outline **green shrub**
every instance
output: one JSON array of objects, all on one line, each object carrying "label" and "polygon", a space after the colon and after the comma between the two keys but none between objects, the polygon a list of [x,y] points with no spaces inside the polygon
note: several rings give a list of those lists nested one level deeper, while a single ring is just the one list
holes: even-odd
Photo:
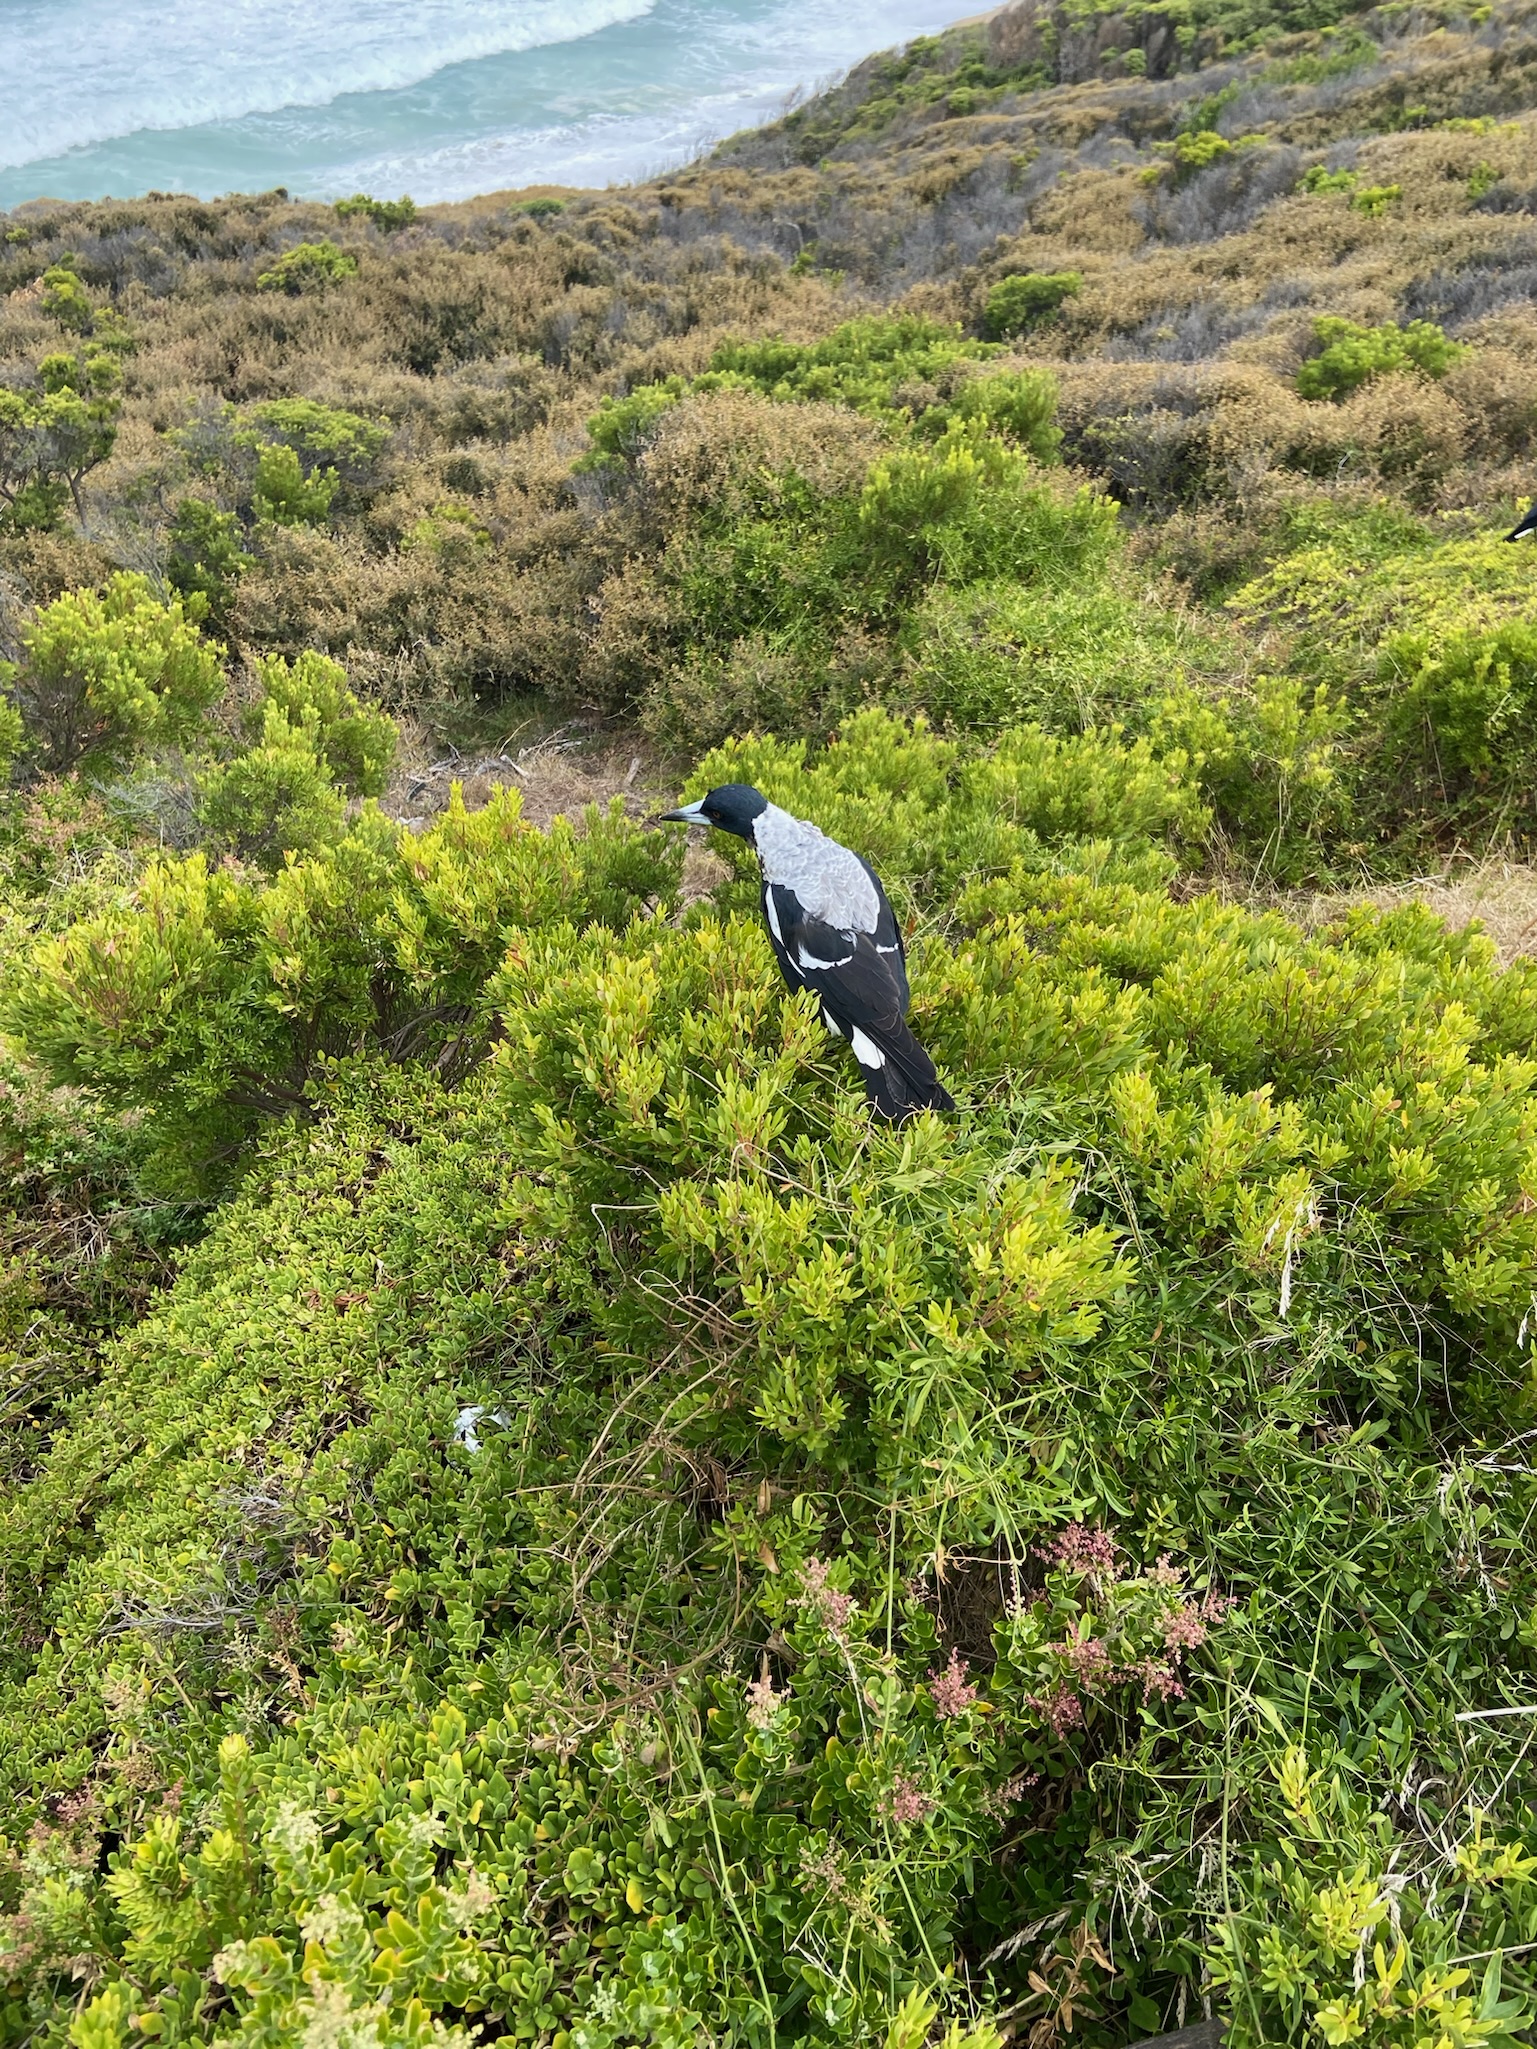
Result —
[{"label": "green shrub", "polygon": [[1341,400],[1374,377],[1413,370],[1437,379],[1468,355],[1466,346],[1449,341],[1440,326],[1419,319],[1402,328],[1392,321],[1371,329],[1335,316],[1322,316],[1313,323],[1318,353],[1300,366],[1296,380],[1297,391],[1303,398]]},{"label": "green shrub", "polygon": [[400,545],[403,552],[424,549],[444,565],[477,561],[492,544],[492,536],[471,507],[451,500],[433,506],[427,514],[413,522],[402,536]]},{"label": "green shrub", "polygon": [[1360,716],[1322,684],[1311,684],[1295,677],[1260,674],[1247,690],[1214,707],[1189,692],[1176,692],[1159,700],[1150,735],[1161,754],[1172,750],[1190,762],[1221,823],[1258,875],[1297,883],[1328,867],[1331,847],[1363,821],[1357,753],[1361,743]]},{"label": "green shrub", "polygon": [[326,522],[341,479],[332,467],[314,468],[307,476],[297,451],[283,443],[273,443],[262,448],[257,458],[252,495],[252,509],[257,520],[284,526],[321,525]]},{"label": "green shrub", "polygon": [[1310,195],[1330,195],[1352,192],[1357,185],[1358,179],[1356,172],[1346,169],[1330,172],[1322,163],[1310,167],[1303,177],[1299,190]]},{"label": "green shrub", "polygon": [[[1384,525],[1375,540],[1359,521],[1322,545],[1300,549],[1231,601],[1241,620],[1264,616],[1290,630],[1292,688],[1333,730],[1314,734],[1328,757],[1329,794],[1314,822],[1337,832],[1351,859],[1370,858],[1415,870],[1427,844],[1537,844],[1537,809],[1533,806],[1531,588],[1496,535],[1445,541],[1423,527]],[[1219,809],[1242,808],[1243,790],[1234,783],[1219,800]]]},{"label": "green shrub", "polygon": [[381,201],[361,193],[334,203],[334,210],[340,219],[366,217],[380,233],[390,234],[412,225],[418,217],[418,210],[413,200],[407,196],[391,201]]},{"label": "green shrub", "polygon": [[358,259],[327,240],[301,243],[284,252],[268,269],[259,273],[256,280],[257,290],[295,295],[321,291],[357,273]]},{"label": "green shrub", "polygon": [[[681,851],[674,835],[640,834],[620,819],[592,817],[580,836],[561,820],[547,837],[520,823],[517,793],[503,793],[471,817],[458,797],[431,831],[406,840],[371,807],[330,845],[334,806],[314,771],[316,718],[290,717],[276,701],[266,710],[256,760],[214,773],[208,796],[223,829],[254,842],[268,796],[293,809],[293,828],[324,832],[312,855],[262,883],[210,867],[202,854],[151,863],[135,886],[37,947],[6,998],[10,1025],[61,1083],[91,1085],[119,1107],[143,1113],[159,1139],[159,1174],[183,1188],[262,1115],[303,1113],[318,1061],[379,1040],[415,1053],[428,1046],[446,1057],[485,1030],[483,990],[513,931],[547,922],[617,920],[674,888]],[[314,710],[313,672],[273,673],[269,680]],[[254,847],[270,860],[285,850],[269,839]]]},{"label": "green shrub", "polygon": [[349,794],[367,797],[381,797],[388,781],[398,739],[396,723],[381,711],[365,708],[347,685],[346,671],[338,661],[307,651],[290,662],[276,655],[257,663],[266,701],[263,731],[268,707],[281,713],[294,731],[307,735],[317,756]]},{"label": "green shrub", "polygon": [[815,730],[896,673],[896,638],[910,609],[929,589],[1008,579],[1034,588],[1099,573],[1115,546],[1116,507],[1085,488],[1068,489],[1043,476],[1022,448],[989,432],[980,415],[952,426],[938,442],[910,441],[874,463],[858,496],[823,497],[794,472],[763,481],[759,505],[694,518],[675,537],[662,561],[676,651],[646,689],[645,722],[665,744],[708,746],[734,727],[770,725],[782,731]]},{"label": "green shrub", "polygon": [[994,433],[1001,433],[1028,450],[1042,464],[1056,461],[1062,437],[1055,423],[1058,392],[1055,380],[1047,371],[1025,371],[973,377],[961,383],[950,406],[930,408],[918,421],[920,431],[947,432],[956,421],[982,421]]},{"label": "green shrub", "polygon": [[89,335],[94,324],[94,312],[87,291],[75,272],[72,259],[50,266],[43,274],[42,310],[61,325],[81,336]]},{"label": "green shrub", "polygon": [[181,500],[169,530],[167,580],[184,597],[198,596],[207,604],[209,615],[217,621],[225,617],[240,577],[252,566],[253,558],[243,549],[240,522],[235,514],[222,511],[206,500],[189,496]]},{"label": "green shrub", "polygon": [[[704,2031],[921,2049],[937,2019],[1014,2009],[1104,2044],[1178,2013],[1213,1973],[1240,2049],[1316,2031],[1404,2045],[1420,2015],[1482,2049],[1527,2026],[1537,1835],[1515,1706],[1532,1675],[1531,1478],[1508,1451],[1528,1388],[1537,975],[1411,907],[1304,933],[1209,894],[1175,902],[1147,839],[1194,802],[1145,748],[1017,734],[991,757],[870,713],[823,753],[751,740],[700,764],[695,784],[742,772],[878,860],[910,924],[917,1025],[967,1106],[964,1117],[873,1129],[817,1020],[777,979],[744,849],[722,897],[674,923],[631,892],[601,928],[560,909],[572,855],[600,870],[644,838],[616,824],[603,852],[514,830],[465,983],[464,910],[516,809],[452,821],[415,843],[406,903],[448,915],[416,962],[427,1004],[472,988],[499,1033],[493,1057],[450,1086],[433,1039],[416,1067],[361,1057],[317,1070],[314,1121],[273,1144],[6,1505],[0,1552],[24,1642],[0,1672],[0,1776],[18,1844],[0,1927],[16,2033],[173,2039],[502,2032],[686,2044]],[[114,1091],[155,1030],[207,1033],[193,1074],[276,1013],[256,982],[220,1011],[193,984],[156,1010],[143,947],[204,930],[164,895],[135,924],[136,969],[85,936],[40,944],[29,980],[42,1054],[62,1004],[124,976],[97,1062]],[[282,961],[320,938],[297,908],[346,844],[261,888],[182,864],[153,883],[257,907]],[[368,935],[401,884],[380,842],[377,883],[342,876],[325,946],[360,949],[332,1001],[362,1005]],[[1461,1758],[1478,1728],[1482,1817],[1430,1770],[1402,1807],[1404,1772]],[[1115,1942],[1129,1872],[1159,1881],[1135,1948]],[[198,957],[220,976],[242,946],[220,911]],[[336,1039],[312,982],[289,1029]],[[160,1120],[178,1093],[142,1067],[132,1084]],[[1120,845],[1058,841],[1099,821]]]},{"label": "green shrub", "polygon": [[1478,829],[1494,839],[1513,829],[1528,837],[1537,834],[1537,621],[1518,617],[1489,630],[1472,629],[1433,638],[1422,632],[1396,635],[1384,644],[1379,659],[1379,679],[1387,692],[1381,772],[1413,790],[1421,808],[1451,830],[1471,805],[1478,815]]},{"label": "green shrub", "polygon": [[959,329],[916,316],[868,315],[842,324],[823,340],[807,345],[778,341],[722,343],[711,358],[711,372],[736,379],[774,399],[844,403],[877,415],[901,413],[904,387],[931,385],[951,374],[957,364],[986,359],[996,351],[962,337]]},{"label": "green shrub", "polygon": [[956,330],[916,318],[872,316],[846,323],[821,343],[804,345],[779,342],[722,344],[715,352],[710,370],[690,381],[676,376],[637,388],[622,399],[607,398],[587,423],[593,449],[575,465],[580,472],[632,466],[650,443],[658,422],[689,393],[754,389],[778,403],[843,403],[887,421],[900,432],[912,427],[924,438],[936,440],[963,422],[981,422],[1019,442],[1044,463],[1055,459],[1061,439],[1054,423],[1058,387],[1044,370],[972,376],[969,365],[997,353],[990,346],[964,341]]},{"label": "green shrub", "polygon": [[1215,130],[1207,128],[1180,135],[1172,145],[1171,158],[1178,178],[1192,177],[1233,152],[1235,144]]},{"label": "green shrub", "polygon": [[898,603],[933,581],[961,584],[1003,579],[1050,580],[1086,574],[1103,565],[1113,544],[1116,508],[1112,502],[1084,489],[1069,498],[1041,485],[1022,456],[987,431],[980,418],[967,427],[952,427],[934,447],[900,450],[874,464],[858,503],[855,528],[877,579],[891,580]]},{"label": "green shrub", "polygon": [[1078,272],[1014,274],[1001,279],[990,288],[983,313],[983,331],[989,338],[1001,340],[1020,334],[1052,317],[1066,300],[1080,292],[1083,280]]},{"label": "green shrub", "polygon": [[294,722],[276,702],[264,706],[260,732],[253,744],[230,760],[204,772],[198,783],[198,809],[201,828],[212,848],[228,850],[273,872],[287,859],[336,844],[344,831],[345,803],[317,749],[313,727]]},{"label": "green shrub", "polygon": [[1109,580],[1089,573],[1059,582],[1049,577],[1024,588],[1009,582],[937,589],[915,609],[903,631],[904,674],[897,693],[914,711],[923,710],[937,722],[986,733],[1023,720],[1036,721],[1054,733],[1071,733],[1117,721],[1142,731],[1163,696],[1179,682],[1192,662],[1220,672],[1227,652],[1219,637],[1202,632],[1190,619],[1132,599]]},{"label": "green shrub", "polygon": [[368,419],[351,411],[307,399],[287,398],[261,402],[238,411],[235,437],[237,444],[260,449],[269,444],[281,444],[298,454],[308,476],[319,466],[327,466],[353,485],[364,480],[389,439],[389,422]]},{"label": "green shrub", "polygon": [[634,462],[647,445],[657,422],[680,401],[686,388],[683,378],[674,376],[662,383],[641,386],[623,398],[604,397],[599,408],[586,422],[592,448],[576,464],[577,471],[593,471]]},{"label": "green shrub", "polygon": [[197,627],[205,607],[200,597],[159,602],[144,577],[120,572],[100,591],[74,591],[41,608],[22,634],[24,653],[19,663],[3,665],[4,680],[19,704],[31,743],[47,766],[62,770],[85,758],[102,767],[122,760],[138,747],[186,741],[223,687],[220,646],[204,640]]},{"label": "green shrub", "polygon": [[[1402,197],[1402,187],[1396,184],[1358,187],[1351,196],[1350,203],[1352,209],[1370,218],[1381,218],[1389,207]],[[1440,375],[1441,370],[1433,370],[1427,374]],[[1456,345],[1447,344],[1448,349]]]},{"label": "green shrub", "polygon": [[41,392],[0,387],[0,501],[6,524],[20,530],[54,527],[68,497],[83,518],[81,487],[84,477],[109,457],[116,443],[121,373],[113,352],[90,346],[78,356],[60,352],[45,357],[39,368]]}]

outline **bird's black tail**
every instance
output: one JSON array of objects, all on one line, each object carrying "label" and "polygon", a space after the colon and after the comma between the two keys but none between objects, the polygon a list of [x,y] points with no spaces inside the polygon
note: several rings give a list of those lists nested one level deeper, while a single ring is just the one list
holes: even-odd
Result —
[{"label": "bird's black tail", "polygon": [[[869,1100],[881,1117],[898,1124],[926,1109],[945,1112],[954,1111],[956,1103],[940,1081],[931,1058],[903,1020],[874,1032],[868,1028],[852,1038]],[[878,1064],[864,1057],[871,1049],[880,1056]]]},{"label": "bird's black tail", "polygon": [[1525,538],[1537,538],[1537,503],[1534,504],[1506,537],[1507,542]]}]

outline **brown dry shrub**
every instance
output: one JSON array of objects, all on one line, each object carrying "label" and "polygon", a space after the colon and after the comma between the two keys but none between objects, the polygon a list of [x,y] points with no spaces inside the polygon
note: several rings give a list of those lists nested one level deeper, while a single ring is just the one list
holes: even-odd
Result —
[{"label": "brown dry shrub", "polygon": [[[1130,166],[1113,170],[1080,170],[1063,176],[1033,211],[1030,223],[1044,234],[1061,236],[1076,252],[1115,255],[1132,254],[1141,244],[1145,236],[1138,212],[1138,202],[1146,195],[1137,169]],[[1033,261],[1030,268],[1044,267]]]},{"label": "brown dry shrub", "polygon": [[1442,388],[1463,414],[1465,444],[1469,454],[1487,462],[1501,462],[1530,456],[1537,431],[1537,361],[1510,348],[1480,347],[1447,375]]},{"label": "brown dry shrub", "polygon": [[1415,375],[1403,374],[1372,380],[1339,405],[1326,409],[1334,416],[1316,427],[1313,447],[1327,460],[1358,461],[1388,484],[1398,486],[1418,506],[1432,505],[1451,471],[1466,457],[1466,417],[1454,399],[1434,381]]},{"label": "brown dry shrub", "polygon": [[895,659],[890,641],[856,622],[842,630],[829,655],[822,658],[776,644],[765,634],[751,632],[724,649],[692,649],[677,665],[653,674],[638,700],[642,727],[658,745],[681,758],[692,758],[735,733],[757,730],[791,734],[835,726],[850,710],[881,697],[894,679]]},{"label": "brown dry shrub", "polygon": [[722,652],[697,651],[669,673],[653,678],[641,700],[642,726],[659,745],[681,755],[693,755],[737,732],[765,729],[786,732],[802,731],[812,723],[825,691],[825,679],[794,654],[751,635]]},{"label": "brown dry shrub", "polygon": [[594,704],[608,710],[618,710],[643,694],[670,660],[679,643],[682,625],[675,600],[652,563],[633,556],[607,578],[587,605],[587,633],[580,672],[584,691]]},{"label": "brown dry shrub", "polygon": [[538,691],[572,694],[578,687],[581,655],[582,570],[563,556],[515,570],[495,548],[444,555],[428,548],[377,554],[356,536],[305,529],[287,529],[264,537],[265,559],[242,581],[232,612],[233,634],[252,647],[291,653],[313,646],[346,661],[356,686],[392,704]]},{"label": "brown dry shrub", "polygon": [[[107,550],[67,529],[52,533],[35,530],[0,534],[0,642],[13,640],[21,615],[32,607],[49,603],[67,590],[101,585],[116,566]],[[18,653],[16,646],[0,646],[0,656]]]},{"label": "brown dry shrub", "polygon": [[874,422],[841,406],[780,404],[751,392],[725,391],[691,396],[665,416],[639,467],[643,490],[666,530],[705,512],[731,518],[772,492],[772,479],[792,471],[824,498],[857,490],[884,442],[883,430]]}]

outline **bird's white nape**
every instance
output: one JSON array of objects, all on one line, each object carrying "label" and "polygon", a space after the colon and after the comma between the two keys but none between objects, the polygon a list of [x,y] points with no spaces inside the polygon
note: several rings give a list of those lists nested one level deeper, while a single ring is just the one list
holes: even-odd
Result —
[{"label": "bird's white nape", "polygon": [[[857,856],[808,822],[797,819],[771,803],[753,822],[753,840],[767,882],[790,890],[805,915],[844,933],[874,933],[880,918],[880,898],[867,870]],[[772,930],[776,921],[771,907],[768,914]]]}]

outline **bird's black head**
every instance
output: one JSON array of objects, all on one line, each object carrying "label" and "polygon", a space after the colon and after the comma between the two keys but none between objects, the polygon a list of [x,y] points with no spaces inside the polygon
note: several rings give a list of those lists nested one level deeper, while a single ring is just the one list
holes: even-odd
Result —
[{"label": "bird's black head", "polygon": [[710,790],[702,799],[663,815],[665,821],[708,824],[752,842],[754,821],[768,809],[768,802],[757,789],[745,784],[727,784]]}]

